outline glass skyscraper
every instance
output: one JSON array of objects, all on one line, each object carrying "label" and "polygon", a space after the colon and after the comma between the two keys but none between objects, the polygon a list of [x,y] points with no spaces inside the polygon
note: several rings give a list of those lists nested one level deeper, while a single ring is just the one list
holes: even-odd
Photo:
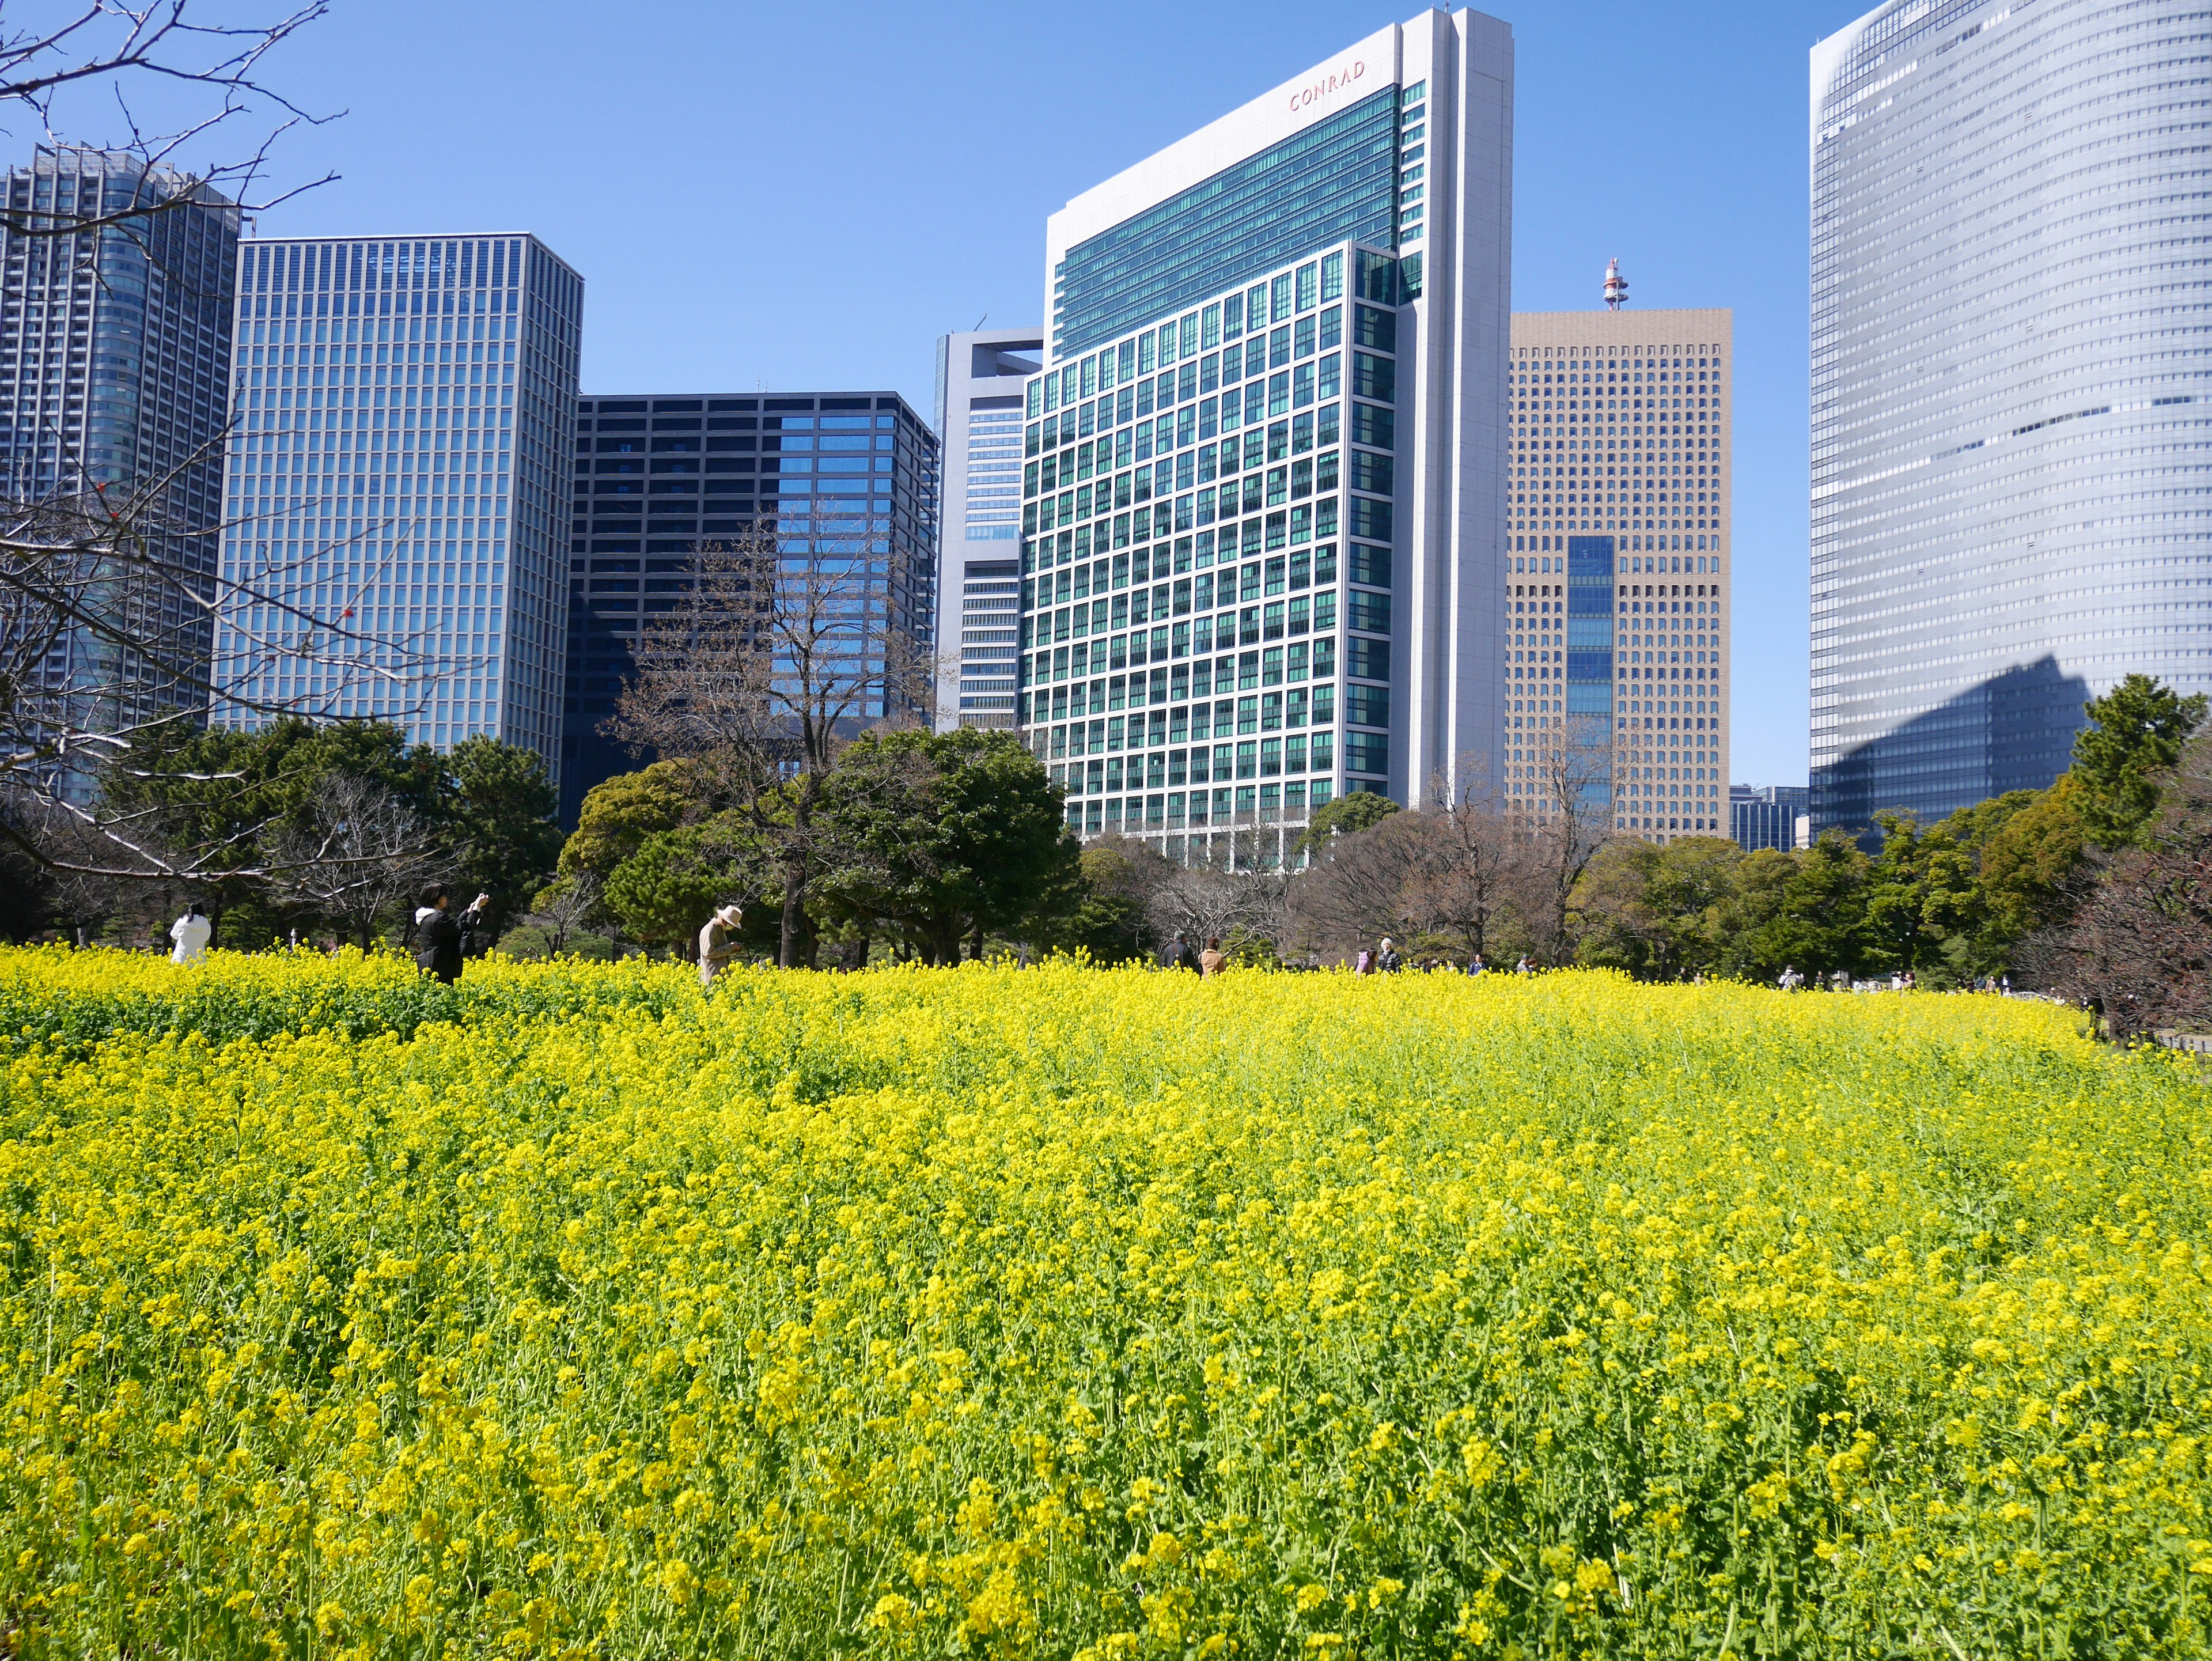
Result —
[{"label": "glass skyscraper", "polygon": [[1540,817],[1549,806],[1540,767],[1547,731],[1574,721],[1576,741],[1601,726],[1611,728],[1613,829],[1651,842],[1728,833],[1728,649],[1729,642],[1732,313],[1715,308],[1519,313],[1513,319],[1511,374],[1514,428],[1505,468],[1510,530],[1501,619],[1508,634],[1498,677],[1504,701],[1498,787],[1513,811]]},{"label": "glass skyscraper", "polygon": [[[319,718],[384,718],[441,749],[477,733],[538,750],[557,782],[565,654],[560,590],[562,510],[574,422],[583,279],[534,238],[507,234],[446,237],[248,240],[239,246],[232,422],[224,487],[224,575],[275,603],[228,605],[217,624],[216,656],[223,684]],[[251,729],[267,718],[246,703],[217,707],[219,721]]]},{"label": "glass skyscraper", "polygon": [[1812,816],[1816,825],[1860,828],[1888,806],[1933,817],[2011,788],[2043,787],[2067,765],[2085,701],[2138,670],[2189,692],[2212,689],[2212,472],[2205,441],[2203,363],[2212,343],[2212,291],[2200,222],[2212,199],[2212,157],[2191,138],[2205,121],[2211,26],[2202,14],[2075,0],[1897,0],[1817,45],[1811,54]]},{"label": "glass skyscraper", "polygon": [[[7,176],[12,211],[84,218],[149,205],[155,211],[94,231],[32,236],[0,226],[0,454],[10,496],[23,502],[102,487],[159,486],[162,500],[150,505],[171,569],[206,572],[206,592],[196,597],[178,589],[118,597],[135,610],[134,633],[162,642],[162,667],[125,661],[114,645],[82,629],[64,634],[32,696],[75,700],[71,721],[111,729],[167,709],[204,709],[210,636],[206,606],[214,587],[222,433],[231,349],[230,300],[240,218],[233,204],[199,188],[187,206],[170,205],[189,181],[127,155],[64,146],[41,149]],[[191,682],[179,684],[165,670],[191,665]]]},{"label": "glass skyscraper", "polygon": [[1021,534],[1024,381],[1042,368],[1042,332],[1034,328],[952,333],[939,338],[935,393],[937,428],[943,447],[936,726],[940,732],[964,725],[1009,728],[1015,725],[1018,591],[1018,544]]},{"label": "glass skyscraper", "polygon": [[1284,830],[1341,792],[1366,788],[1407,801],[1497,741],[1508,347],[1513,46],[1507,27],[1480,14],[1433,12],[1377,33],[1071,202],[1048,225],[1048,368],[1028,384],[1024,407],[1020,721],[1067,796],[1068,822],[1084,834],[1136,834],[1176,858],[1282,857]]},{"label": "glass skyscraper", "polygon": [[[673,605],[699,548],[722,539],[773,532],[786,551],[865,559],[866,600],[884,626],[873,637],[904,640],[918,655],[930,652],[935,634],[939,442],[920,416],[894,392],[839,393],[655,394],[592,395],[576,402],[561,795],[562,823],[574,826],[586,792],[606,778],[645,764],[602,730],[635,664],[641,630],[652,614]],[[870,717],[896,712],[879,693],[866,708]]]},{"label": "glass skyscraper", "polygon": [[1764,849],[1790,850],[1802,845],[1799,835],[1800,825],[1807,823],[1810,794],[1807,787],[1732,785],[1729,791],[1731,838],[1747,852]]}]

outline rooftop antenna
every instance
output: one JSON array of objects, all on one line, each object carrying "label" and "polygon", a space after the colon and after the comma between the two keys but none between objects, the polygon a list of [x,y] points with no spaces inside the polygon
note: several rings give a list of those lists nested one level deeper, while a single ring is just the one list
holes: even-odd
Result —
[{"label": "rooftop antenna", "polygon": [[1628,295],[1628,284],[1626,279],[1620,274],[1619,259],[1615,258],[1609,261],[1603,285],[1603,297],[1609,309],[1618,311],[1626,301]]},{"label": "rooftop antenna", "polygon": [[969,332],[980,332],[987,320],[988,315],[988,312],[980,317]]}]

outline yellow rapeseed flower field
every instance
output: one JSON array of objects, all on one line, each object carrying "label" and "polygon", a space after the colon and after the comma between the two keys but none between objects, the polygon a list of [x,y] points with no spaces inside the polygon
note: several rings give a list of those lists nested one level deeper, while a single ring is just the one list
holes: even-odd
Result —
[{"label": "yellow rapeseed flower field", "polygon": [[2211,1156],[2205,1085],[2173,1059],[2100,1050],[2063,1010],[1997,1000],[1638,987],[1614,977],[1170,976],[1072,967],[729,976],[703,995],[683,965],[478,965],[450,993],[386,960],[217,957],[190,970],[110,954],[0,953],[0,1652],[28,1656],[1887,1656],[2201,1655],[2212,1593]]}]

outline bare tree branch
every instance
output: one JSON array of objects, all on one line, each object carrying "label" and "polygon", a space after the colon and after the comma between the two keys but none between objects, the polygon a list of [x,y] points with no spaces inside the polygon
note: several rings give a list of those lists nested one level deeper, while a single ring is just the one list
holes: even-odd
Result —
[{"label": "bare tree branch", "polygon": [[1568,917],[1572,891],[1590,860],[1613,833],[1611,801],[1612,741],[1610,721],[1601,716],[1552,716],[1552,727],[1527,735],[1534,759],[1528,770],[1531,794],[1506,799],[1504,803],[1529,849],[1529,885],[1526,921],[1545,960],[1556,967],[1572,955]]},{"label": "bare tree branch", "polygon": [[[107,93],[120,125],[100,147],[132,157],[139,165],[137,185],[128,199],[70,206],[0,204],[0,228],[22,237],[53,238],[106,230],[140,231],[149,219],[221,197],[252,215],[337,177],[336,173],[270,195],[262,195],[273,145],[291,129],[335,120],[343,112],[319,115],[305,111],[263,77],[270,55],[329,11],[320,0],[260,22],[237,24],[203,21],[191,0],[90,0],[54,21],[10,30],[0,12],[0,111],[13,106],[20,122],[50,143],[63,144],[64,132],[85,131],[88,122],[68,120],[70,94]],[[129,88],[140,83],[162,101],[175,102],[179,88],[202,100],[173,126],[149,131],[133,113]],[[235,158],[193,168],[179,164],[185,151],[242,129],[251,130]]]},{"label": "bare tree branch", "polygon": [[[0,834],[51,865],[90,874],[172,880],[246,874],[230,861],[235,843],[179,843],[146,812],[119,809],[102,798],[99,782],[111,775],[148,777],[137,757],[181,727],[196,726],[218,708],[227,715],[332,717],[363,687],[410,687],[417,701],[428,697],[433,659],[415,642],[375,634],[353,620],[370,577],[327,607],[313,607],[288,592],[297,565],[280,563],[216,575],[223,527],[179,520],[176,484],[191,468],[216,465],[221,437],[160,475],[116,484],[95,479],[30,499],[0,496],[0,788],[43,804],[42,816],[0,816]],[[319,671],[319,691],[276,697],[252,691],[278,665]],[[70,818],[96,838],[50,849],[21,828]],[[227,622],[226,660],[213,661],[210,642],[218,616]],[[252,862],[255,873],[275,874],[289,867],[273,854]],[[317,545],[307,560],[320,560],[353,544]],[[389,531],[381,524],[362,533],[365,543]]]},{"label": "bare tree branch", "polygon": [[275,866],[281,873],[278,893],[325,917],[342,921],[364,952],[374,946],[377,925],[410,905],[417,889],[441,873],[443,863],[434,837],[386,787],[350,773],[327,776],[317,789],[305,826],[287,830],[279,838]]},{"label": "bare tree branch", "polygon": [[738,814],[779,869],[782,887],[780,962],[795,967],[808,958],[804,901],[811,887],[838,866],[842,855],[819,812],[825,783],[847,744],[872,724],[927,722],[934,684],[934,660],[891,627],[885,571],[865,552],[825,551],[820,539],[784,539],[766,529],[706,546],[665,611],[647,618],[637,657],[638,673],[622,695],[609,729],[637,752],[691,761],[713,809]]}]

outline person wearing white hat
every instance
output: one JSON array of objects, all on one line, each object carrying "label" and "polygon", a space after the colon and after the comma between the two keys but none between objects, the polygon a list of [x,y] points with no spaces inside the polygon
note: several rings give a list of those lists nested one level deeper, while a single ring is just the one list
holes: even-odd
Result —
[{"label": "person wearing white hat", "polygon": [[733,902],[719,908],[702,928],[698,939],[698,964],[702,988],[710,985],[719,966],[736,956],[738,949],[727,937],[741,925],[742,908]]}]

